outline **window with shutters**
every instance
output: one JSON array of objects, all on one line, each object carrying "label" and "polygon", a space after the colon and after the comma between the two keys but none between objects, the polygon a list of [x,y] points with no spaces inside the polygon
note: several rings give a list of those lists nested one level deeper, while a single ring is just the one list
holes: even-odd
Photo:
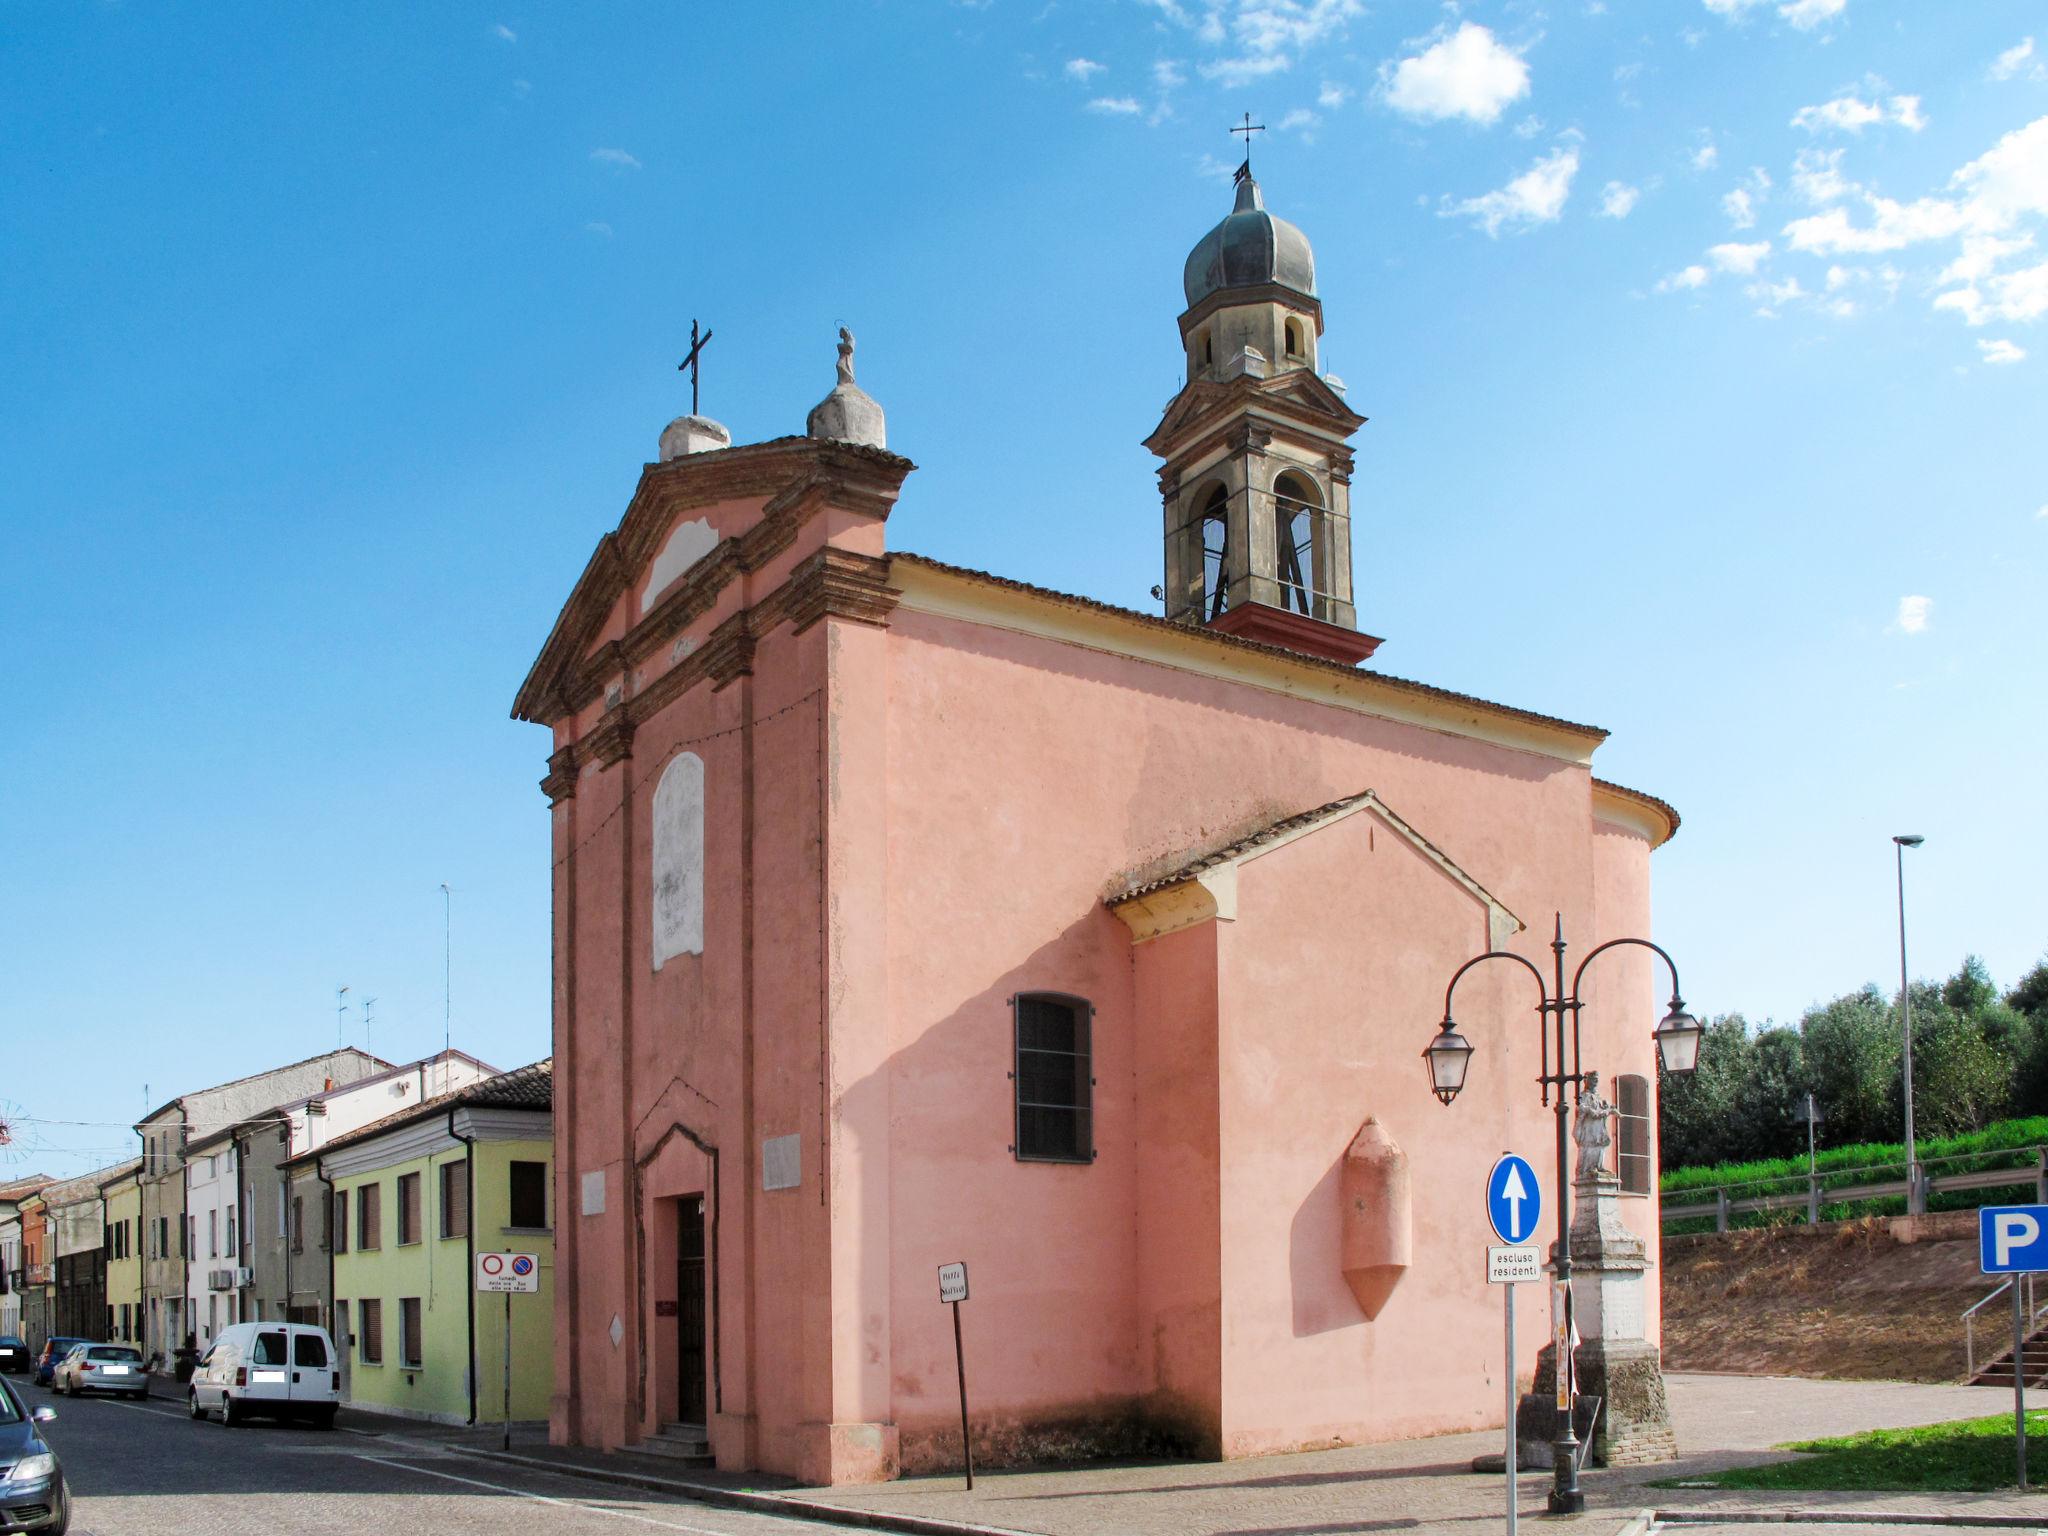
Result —
[{"label": "window with shutters", "polygon": [[1019,1160],[1087,1163],[1094,1159],[1092,1116],[1092,1005],[1082,998],[1052,993],[1019,993],[1013,1000],[1015,1115],[1013,1153]]},{"label": "window with shutters", "polygon": [[361,1362],[378,1365],[382,1360],[381,1317],[381,1300],[367,1299],[358,1301],[358,1352]]},{"label": "window with shutters", "polygon": [[440,1236],[445,1239],[466,1237],[469,1231],[468,1170],[467,1160],[457,1160],[440,1165]]},{"label": "window with shutters", "polygon": [[414,1244],[421,1240],[420,1177],[416,1172],[399,1176],[397,1183],[398,1241],[400,1246]]},{"label": "window with shutters", "polygon": [[303,1197],[293,1196],[290,1202],[290,1246],[293,1253],[304,1252],[304,1222]]},{"label": "window with shutters", "polygon": [[[360,1251],[381,1249],[381,1186],[375,1182],[358,1187],[357,1195],[356,1247]],[[374,1304],[365,1302],[366,1307]]]},{"label": "window with shutters", "polygon": [[332,1217],[335,1254],[345,1254],[348,1250],[348,1205],[346,1192],[335,1191],[332,1201]]},{"label": "window with shutters", "polygon": [[417,1368],[423,1364],[421,1327],[421,1302],[419,1298],[402,1298],[400,1302],[401,1312],[401,1365],[410,1368]]},{"label": "window with shutters", "polygon": [[1650,1114],[1650,1092],[1647,1078],[1640,1075],[1623,1075],[1618,1078],[1617,1098],[1617,1169],[1623,1193],[1645,1195],[1650,1194],[1653,1184]]},{"label": "window with shutters", "polygon": [[547,1226],[547,1164],[540,1162],[515,1160],[509,1163],[509,1217],[507,1225],[514,1229],[546,1230]]}]

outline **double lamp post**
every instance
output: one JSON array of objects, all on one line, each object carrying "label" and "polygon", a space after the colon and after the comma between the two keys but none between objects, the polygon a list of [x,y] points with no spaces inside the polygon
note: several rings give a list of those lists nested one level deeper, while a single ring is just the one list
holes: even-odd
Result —
[{"label": "double lamp post", "polygon": [[[1551,1103],[1551,1089],[1556,1088],[1557,1237],[1554,1252],[1554,1275],[1568,1297],[1571,1283],[1569,1109],[1583,1094],[1586,1075],[1580,1062],[1580,981],[1592,960],[1610,949],[1632,945],[1654,950],[1672,974],[1672,995],[1668,1013],[1652,1033],[1666,1074],[1688,1075],[1696,1066],[1702,1026],[1684,1010],[1674,961],[1660,946],[1641,938],[1619,938],[1597,945],[1579,963],[1566,990],[1565,951],[1560,915],[1552,942],[1554,985],[1530,959],[1510,951],[1490,951],[1464,962],[1447,985],[1444,1016],[1438,1032],[1422,1053],[1435,1097],[1447,1107],[1463,1088],[1474,1047],[1457,1032],[1452,1015],[1452,995],[1461,977],[1484,961],[1505,960],[1521,964],[1535,977],[1541,999],[1537,1008],[1544,1051],[1539,1081],[1545,1106]],[[1554,1480],[1547,1507],[1552,1514],[1578,1514],[1585,1508],[1578,1476],[1578,1443],[1574,1430],[1575,1391],[1567,1330],[1555,1367],[1562,1388],[1554,1442]]]}]

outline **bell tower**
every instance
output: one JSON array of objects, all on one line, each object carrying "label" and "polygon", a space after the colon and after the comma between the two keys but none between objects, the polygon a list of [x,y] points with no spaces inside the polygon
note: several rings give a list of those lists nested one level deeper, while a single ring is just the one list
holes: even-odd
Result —
[{"label": "bell tower", "polygon": [[1164,461],[1159,476],[1164,512],[1166,617],[1352,665],[1370,656],[1380,641],[1358,630],[1353,598],[1349,494],[1351,436],[1366,419],[1347,406],[1340,382],[1316,369],[1323,322],[1310,243],[1297,227],[1268,213],[1247,161],[1237,175],[1234,209],[1194,246],[1183,271],[1187,307],[1178,319],[1188,380],[1144,445]]}]

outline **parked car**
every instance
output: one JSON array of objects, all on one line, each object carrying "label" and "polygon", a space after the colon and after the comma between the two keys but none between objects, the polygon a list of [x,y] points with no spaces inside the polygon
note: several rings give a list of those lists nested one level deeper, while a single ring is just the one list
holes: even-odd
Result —
[{"label": "parked car", "polygon": [[58,1365],[53,1375],[53,1391],[75,1397],[89,1392],[101,1392],[141,1399],[147,1397],[147,1378],[141,1353],[130,1345],[90,1343],[76,1345]]},{"label": "parked car", "polygon": [[305,1418],[329,1428],[333,1425],[340,1398],[339,1360],[327,1331],[316,1325],[277,1322],[239,1323],[222,1330],[201,1360],[188,1388],[188,1411],[193,1420],[218,1416],[222,1424],[231,1426],[258,1415],[280,1418]]},{"label": "parked car", "polygon": [[69,1336],[56,1336],[47,1340],[41,1353],[37,1356],[33,1371],[33,1379],[37,1385],[47,1387],[52,1385],[55,1368],[75,1346],[93,1342],[87,1339]]},{"label": "parked car", "polygon": [[0,1335],[0,1371],[16,1374],[27,1370],[31,1362],[31,1353],[25,1341],[16,1335]]},{"label": "parked car", "polygon": [[54,1410],[45,1406],[30,1412],[11,1384],[0,1380],[0,1516],[9,1531],[36,1531],[61,1536],[68,1530],[70,1511],[69,1492],[55,1453],[37,1427],[57,1417]]}]

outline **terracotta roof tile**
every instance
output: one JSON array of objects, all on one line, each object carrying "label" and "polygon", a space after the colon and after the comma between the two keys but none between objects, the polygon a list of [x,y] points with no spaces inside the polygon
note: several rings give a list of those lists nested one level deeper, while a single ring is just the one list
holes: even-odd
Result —
[{"label": "terracotta roof tile", "polygon": [[286,1161],[287,1165],[298,1164],[454,1108],[470,1106],[524,1108],[546,1110],[552,1107],[552,1057],[445,1093],[371,1122]]},{"label": "terracotta roof tile", "polygon": [[1107,897],[1106,904],[1112,906],[1192,879],[1209,870],[1231,862],[1261,846],[1369,798],[1372,792],[1365,790],[1309,810],[1272,821],[1233,841],[1197,857],[1167,873],[1134,884]]}]

